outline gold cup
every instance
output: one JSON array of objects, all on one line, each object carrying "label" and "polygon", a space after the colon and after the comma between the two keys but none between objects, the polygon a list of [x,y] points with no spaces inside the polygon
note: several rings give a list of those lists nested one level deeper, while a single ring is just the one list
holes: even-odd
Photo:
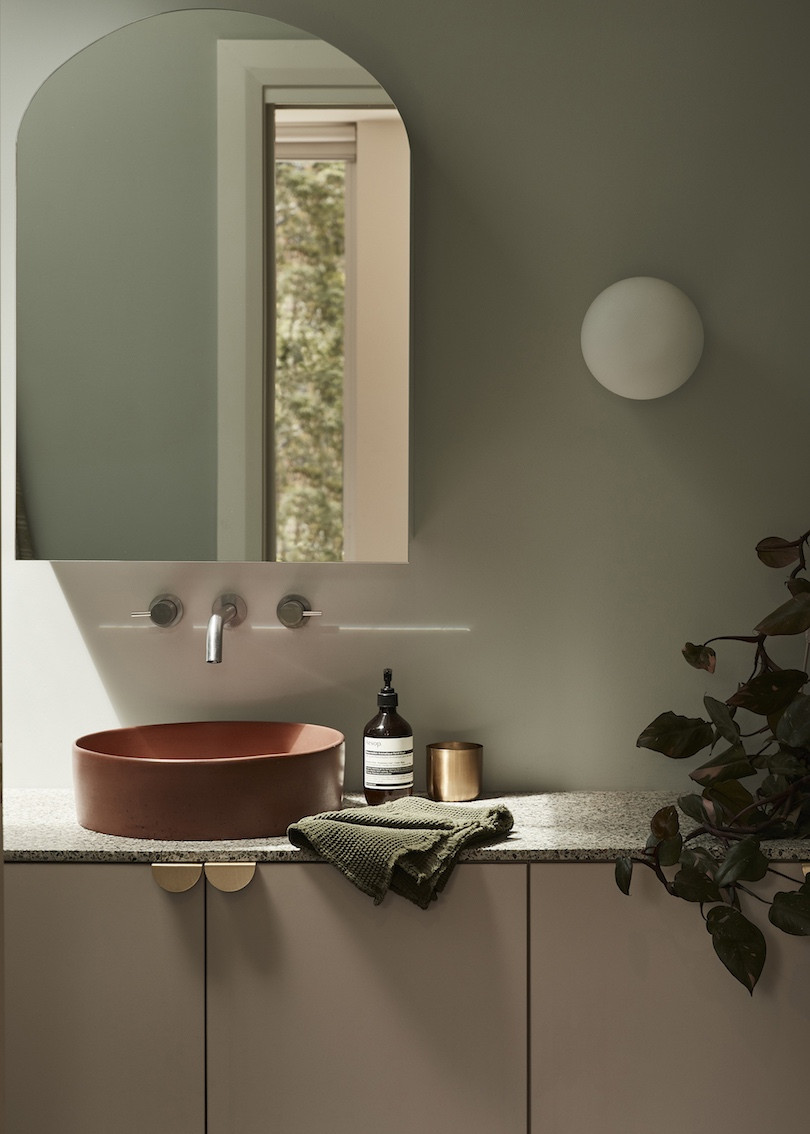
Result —
[{"label": "gold cup", "polygon": [[474,742],[450,740],[428,744],[426,749],[427,761],[427,788],[430,798],[437,801],[458,802],[469,801],[477,798],[481,791],[483,746]]}]

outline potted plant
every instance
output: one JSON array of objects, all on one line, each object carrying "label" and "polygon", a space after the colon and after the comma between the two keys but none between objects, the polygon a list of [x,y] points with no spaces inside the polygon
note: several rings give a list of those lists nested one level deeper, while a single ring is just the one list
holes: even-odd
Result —
[{"label": "potted plant", "polygon": [[[658,715],[639,736],[636,744],[674,759],[687,759],[708,748],[708,759],[689,774],[697,788],[652,815],[650,838],[642,854],[617,859],[615,870],[617,886],[628,895],[635,863],[650,868],[669,894],[698,906],[718,957],[733,976],[752,993],[767,958],[765,934],[742,912],[752,900],[767,903],[770,924],[792,935],[810,935],[810,875],[800,884],[783,872],[762,852],[762,840],[810,838],[810,694],[805,692],[810,631],[810,581],[805,576],[809,530],[794,540],[768,536],[755,547],[761,562],[774,569],[792,568],[786,583],[790,598],[758,623],[751,634],[723,636],[683,646],[683,654],[689,665],[714,675],[717,659],[712,643],[730,641],[749,644],[753,654],[751,672],[725,700],[704,696],[705,717],[690,718],[670,711]],[[802,669],[780,668],[769,652],[771,638],[805,634],[807,644]],[[785,885],[769,897],[757,892],[757,884],[775,874]]]}]

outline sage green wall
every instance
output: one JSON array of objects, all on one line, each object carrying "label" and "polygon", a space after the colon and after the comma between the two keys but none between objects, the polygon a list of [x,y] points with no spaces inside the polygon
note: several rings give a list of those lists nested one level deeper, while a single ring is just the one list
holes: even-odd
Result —
[{"label": "sage green wall", "polygon": [[[333,43],[375,74],[399,105],[411,137],[414,176],[413,541],[409,567],[340,566],[290,570],[285,565],[201,566],[6,564],[7,782],[66,782],[69,738],[84,727],[187,716],[305,716],[342,726],[349,737],[349,781],[359,777],[359,736],[384,664],[394,665],[403,711],[416,725],[417,745],[456,733],[485,742],[489,787],[535,789],[682,787],[686,768],[634,748],[639,730],[664,708],[699,714],[704,691],[725,698],[747,671],[748,660],[736,646],[722,652],[716,677],[688,669],[679,656],[684,640],[745,631],[782,600],[781,578],[758,564],[751,548],[764,534],[796,535],[808,526],[803,493],[810,386],[806,358],[810,72],[806,64],[810,7],[794,0],[440,0],[265,0],[237,5],[300,27]],[[578,349],[581,320],[593,297],[617,278],[656,274],[685,289],[704,316],[707,348],[697,373],[682,389],[658,402],[630,402],[609,394],[589,376]],[[202,628],[213,598],[222,585],[241,587],[250,605],[253,631],[228,638],[222,667],[203,665]],[[190,613],[174,634],[130,632],[125,612],[165,587],[181,594]],[[273,630],[275,604],[286,588],[307,592],[325,618],[299,635]],[[49,12],[47,39],[79,37],[62,4],[12,0],[19,21],[26,5]],[[36,722],[22,702],[33,681],[56,715]],[[114,19],[101,0],[76,6],[93,29]],[[116,7],[118,22],[159,10],[160,4],[131,0]],[[22,621],[17,604],[35,600],[38,626]]]}]

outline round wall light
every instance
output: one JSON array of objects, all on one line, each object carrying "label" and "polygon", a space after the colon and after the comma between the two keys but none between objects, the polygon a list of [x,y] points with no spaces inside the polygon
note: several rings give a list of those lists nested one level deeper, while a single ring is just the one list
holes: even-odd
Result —
[{"label": "round wall light", "polygon": [[621,396],[636,399],[654,399],[668,394],[683,384],[695,370],[702,354],[704,339],[702,320],[694,304],[680,289],[662,279],[640,276],[625,279],[612,284],[597,296],[586,313],[581,332],[582,353],[590,372],[607,389]]}]

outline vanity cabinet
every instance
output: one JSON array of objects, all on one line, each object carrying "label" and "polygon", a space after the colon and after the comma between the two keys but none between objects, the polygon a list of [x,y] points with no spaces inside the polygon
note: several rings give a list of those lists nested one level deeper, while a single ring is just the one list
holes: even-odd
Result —
[{"label": "vanity cabinet", "polygon": [[166,893],[155,884],[148,865],[7,864],[7,1134],[267,1134],[294,1129],[303,1134],[355,1134],[359,1131],[465,1130],[465,1134],[525,1134],[527,1081],[526,990],[526,869],[504,864],[464,864],[457,868],[439,900],[426,912],[393,895],[377,908],[327,864],[263,863],[244,890],[227,894],[202,881],[185,893]]},{"label": "vanity cabinet", "polygon": [[[768,963],[752,998],[717,961],[697,909],[667,897],[647,871],[636,870],[630,899],[618,892],[610,863],[461,864],[428,912],[391,895],[379,908],[325,864],[262,863],[245,889],[229,894],[201,881],[186,893],[166,893],[155,884],[149,865],[11,863],[6,866],[6,1134],[268,1134],[293,1129],[302,1134],[442,1130],[506,1134],[650,1134],[714,1134],[719,1128],[749,1134],[765,1129],[804,1129],[807,1111],[804,1073],[810,1017],[807,942],[767,928]],[[798,879],[798,863],[778,867]]]},{"label": "vanity cabinet", "polygon": [[[808,940],[764,927],[768,950],[765,970],[752,996],[726,971],[716,956],[697,907],[669,897],[647,869],[635,869],[630,898],[615,887],[612,863],[537,863],[530,865],[531,1077],[531,1134],[650,1134],[715,1134],[718,1130],[752,1134],[765,1130],[806,1130],[808,1109],[806,1087],[810,1001]],[[799,864],[779,864],[779,869],[800,880]],[[752,917],[757,903],[751,900],[745,912]]]},{"label": "vanity cabinet", "polygon": [[467,1134],[526,1134],[526,869],[506,864],[459,865],[438,901],[426,912],[392,894],[377,908],[327,864],[260,865],[251,884],[233,895],[208,888],[208,982],[209,1134],[265,1134],[269,1131],[408,1134],[421,1130],[463,1131]]},{"label": "vanity cabinet", "polygon": [[5,1079],[6,1134],[200,1134],[205,1130],[204,1063],[204,895],[200,885],[185,893],[169,894],[156,887],[148,865],[11,863],[5,866]]}]

